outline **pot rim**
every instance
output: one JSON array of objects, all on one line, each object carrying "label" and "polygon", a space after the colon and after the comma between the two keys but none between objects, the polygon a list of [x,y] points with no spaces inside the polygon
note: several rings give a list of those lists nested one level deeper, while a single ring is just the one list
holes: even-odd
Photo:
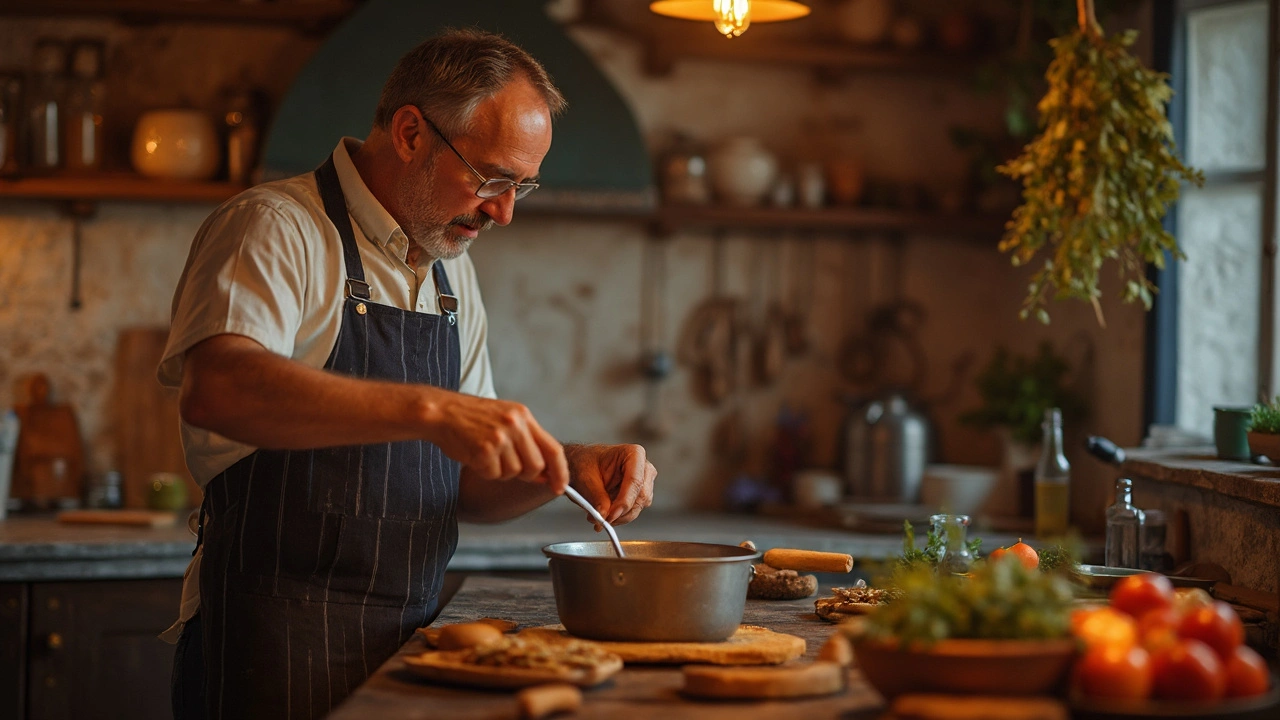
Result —
[{"label": "pot rim", "polygon": [[733,545],[697,542],[632,540],[621,542],[622,548],[658,545],[670,545],[693,546],[735,550],[738,554],[722,556],[690,557],[646,557],[634,556],[618,557],[611,552],[607,555],[585,555],[564,551],[569,546],[589,546],[611,548],[611,543],[606,541],[562,542],[549,544],[542,548],[543,554],[552,559],[566,560],[595,563],[619,563],[676,564],[737,563],[745,561],[754,562],[761,557],[761,552]]}]

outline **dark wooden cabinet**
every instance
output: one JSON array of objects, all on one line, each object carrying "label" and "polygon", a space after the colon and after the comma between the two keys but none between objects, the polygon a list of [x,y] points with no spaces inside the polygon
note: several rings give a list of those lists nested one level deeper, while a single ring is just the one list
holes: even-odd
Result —
[{"label": "dark wooden cabinet", "polygon": [[128,719],[170,718],[169,689],[174,647],[156,638],[175,619],[181,595],[181,579],[97,581],[0,584],[0,692],[0,717],[58,720],[65,718]]}]

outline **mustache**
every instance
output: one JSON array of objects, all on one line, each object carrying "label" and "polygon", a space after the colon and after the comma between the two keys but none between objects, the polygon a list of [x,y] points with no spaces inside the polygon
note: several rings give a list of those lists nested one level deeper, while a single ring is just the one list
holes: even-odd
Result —
[{"label": "mustache", "polygon": [[461,215],[454,218],[450,224],[460,224],[475,228],[481,231],[485,231],[491,229],[495,223],[494,219],[483,212],[476,215]]}]

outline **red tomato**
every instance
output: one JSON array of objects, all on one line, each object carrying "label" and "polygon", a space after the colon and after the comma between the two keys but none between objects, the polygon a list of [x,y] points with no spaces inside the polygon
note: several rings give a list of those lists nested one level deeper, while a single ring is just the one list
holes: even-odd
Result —
[{"label": "red tomato", "polygon": [[1139,643],[1149,651],[1153,651],[1176,642],[1178,638],[1177,630],[1182,617],[1179,611],[1173,606],[1148,611],[1137,622],[1137,638]]},{"label": "red tomato", "polygon": [[1104,606],[1099,608],[1077,609],[1071,613],[1070,620],[1073,635],[1089,649],[1101,645],[1118,645],[1126,648],[1136,644],[1139,636],[1137,625],[1131,616],[1109,607]]},{"label": "red tomato", "polygon": [[1210,605],[1193,609],[1184,615],[1178,626],[1178,633],[1181,638],[1199,640],[1210,646],[1224,662],[1230,658],[1236,648],[1242,644],[1244,636],[1243,625],[1238,615],[1230,605],[1221,601],[1215,601]]},{"label": "red tomato", "polygon": [[1269,688],[1270,678],[1268,666],[1260,655],[1247,646],[1238,646],[1226,663],[1227,685],[1227,697],[1244,697],[1265,694]]},{"label": "red tomato", "polygon": [[1114,585],[1110,593],[1110,604],[1117,609],[1128,613],[1136,618],[1141,618],[1146,612],[1170,606],[1174,600],[1174,588],[1167,577],[1153,573],[1143,573],[1125,577]]},{"label": "red tomato", "polygon": [[1225,668],[1214,651],[1207,645],[1197,640],[1181,640],[1156,652],[1152,660],[1154,675],[1154,694],[1156,698],[1202,701],[1218,700],[1225,695],[1227,678]]},{"label": "red tomato", "polygon": [[1016,556],[1022,563],[1025,568],[1032,570],[1038,569],[1039,565],[1039,559],[1038,554],[1031,546],[1024,543],[1020,538],[1018,543],[1010,547],[1007,552],[1012,555]]},{"label": "red tomato", "polygon": [[1112,644],[1105,644],[1089,649],[1077,663],[1074,670],[1073,681],[1078,691],[1087,696],[1093,697],[1140,700],[1149,697],[1153,683],[1152,662],[1148,651],[1136,645],[1127,646]]}]

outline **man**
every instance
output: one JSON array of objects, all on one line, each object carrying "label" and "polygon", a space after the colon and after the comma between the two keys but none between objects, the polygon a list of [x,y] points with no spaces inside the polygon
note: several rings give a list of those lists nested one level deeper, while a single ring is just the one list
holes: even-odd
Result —
[{"label": "man", "polygon": [[655,471],[640,446],[560,446],[522,405],[495,399],[487,351],[485,314],[466,249],[482,230],[511,222],[515,201],[537,187],[538,169],[551,144],[551,120],[566,105],[540,64],[502,37],[477,31],[451,31],[422,43],[402,59],[385,85],[367,141],[344,138],[316,173],[258,186],[225,203],[207,219],[195,239],[174,299],[172,329],[158,377],[167,385],[180,387],[183,438],[189,466],[204,490],[200,544],[187,574],[174,666],[174,707],[176,717],[317,717],[328,712],[435,615],[446,563],[456,547],[457,519],[489,523],[515,517],[559,495],[570,482],[611,522],[628,523],[650,504]]}]

